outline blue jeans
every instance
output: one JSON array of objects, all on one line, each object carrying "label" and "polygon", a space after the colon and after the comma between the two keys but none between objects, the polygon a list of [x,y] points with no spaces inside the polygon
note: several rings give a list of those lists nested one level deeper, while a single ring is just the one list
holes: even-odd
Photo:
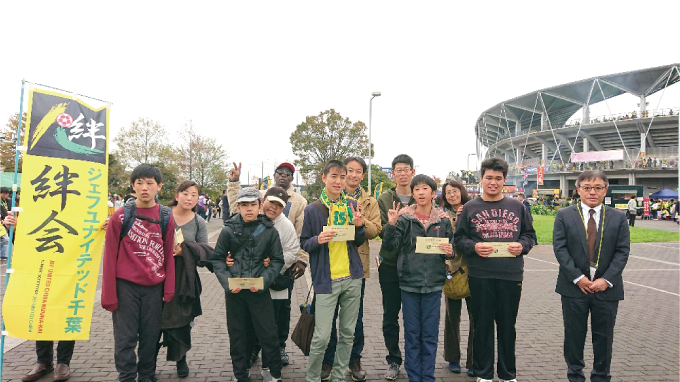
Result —
[{"label": "blue jeans", "polygon": [[[363,309],[363,305],[365,290],[365,279],[362,279],[361,296],[359,310],[354,336],[353,344],[350,356],[350,363],[356,359],[360,359],[364,346]],[[338,308],[336,305],[330,339],[328,346],[324,355],[323,364],[330,365],[334,365],[335,354],[337,342],[337,337],[336,324],[338,312]]]},{"label": "blue jeans", "polygon": [[409,381],[435,382],[434,376],[439,330],[441,299],[441,291],[426,293],[415,293],[402,290],[401,292],[405,345],[404,367],[407,373]]}]

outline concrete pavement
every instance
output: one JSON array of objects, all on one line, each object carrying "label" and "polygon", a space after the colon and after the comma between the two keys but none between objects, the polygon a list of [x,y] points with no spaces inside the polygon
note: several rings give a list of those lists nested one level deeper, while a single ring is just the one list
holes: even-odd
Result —
[{"label": "concrete pavement", "polygon": [[[631,256],[624,274],[626,298],[620,305],[615,334],[612,369],[613,381],[678,381],[680,358],[680,321],[678,317],[680,297],[680,242],[635,244],[631,245]],[[566,381],[566,367],[562,356],[563,324],[559,296],[553,292],[558,268],[551,246],[541,245],[532,250],[525,260],[525,278],[517,325],[517,365],[519,381]],[[203,316],[197,318],[192,340],[194,346],[187,357],[191,372],[183,381],[227,381],[232,377],[225,315],[224,292],[214,276],[202,269],[201,276],[204,288],[202,298]],[[72,363],[72,381],[115,381],[117,377],[113,360],[113,340],[111,314],[102,309],[97,301],[94,314],[90,341],[77,343]],[[385,352],[381,329],[382,314],[381,295],[376,269],[372,268],[367,285],[364,317],[366,341],[362,362],[370,380],[381,380],[386,369]],[[36,360],[34,342],[7,339],[8,346],[4,355],[3,381],[20,381],[23,374],[29,370]],[[306,359],[289,339],[288,350],[292,363],[283,369],[283,379],[287,381],[304,381]],[[440,381],[475,381],[464,374],[452,374],[447,369],[443,357],[444,304],[442,303],[438,357],[436,376]],[[164,348],[159,357],[157,373],[158,381],[178,381],[174,363],[165,361]],[[295,283],[292,305],[296,308],[307,295],[307,281],[303,277]],[[209,222],[210,239],[214,243],[221,227],[221,219]],[[467,314],[463,311],[461,327],[463,356],[467,337]],[[586,371],[592,366],[592,350],[589,339],[586,343]],[[261,380],[259,361],[251,369],[252,380]],[[293,309],[291,332],[299,316],[299,310]],[[376,254],[381,242],[371,241],[372,252]],[[398,381],[408,381],[403,367]],[[50,375],[40,381],[52,381]]]}]

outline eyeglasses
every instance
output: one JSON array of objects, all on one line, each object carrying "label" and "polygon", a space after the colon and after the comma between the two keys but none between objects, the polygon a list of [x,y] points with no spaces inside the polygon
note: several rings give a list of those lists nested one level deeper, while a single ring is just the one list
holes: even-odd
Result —
[{"label": "eyeglasses", "polygon": [[393,170],[396,173],[407,173],[411,171],[411,168],[398,168]]},{"label": "eyeglasses", "polygon": [[280,170],[276,170],[275,172],[276,174],[285,176],[289,177],[293,175],[293,173],[289,171]]},{"label": "eyeglasses", "polygon": [[580,188],[586,192],[591,192],[589,191],[594,190],[597,192],[601,192],[607,188],[603,186],[593,186],[595,187],[587,186],[579,186]]},{"label": "eyeglasses", "polygon": [[454,189],[447,190],[445,194],[445,195],[449,196],[448,195],[460,194],[461,193],[459,189],[457,188],[452,188]]}]

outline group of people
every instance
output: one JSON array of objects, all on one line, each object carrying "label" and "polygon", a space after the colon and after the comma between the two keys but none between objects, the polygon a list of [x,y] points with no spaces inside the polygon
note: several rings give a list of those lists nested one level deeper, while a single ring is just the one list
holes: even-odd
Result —
[{"label": "group of people", "polygon": [[[291,297],[294,282],[309,269],[314,293],[313,309],[315,324],[306,371],[306,381],[343,381],[348,370],[355,382],[367,379],[361,361],[364,344],[363,315],[365,290],[371,261],[368,241],[379,236],[383,240],[377,260],[383,312],[382,329],[388,367],[386,380],[397,380],[402,364],[410,381],[434,381],[442,293],[446,303],[444,353],[450,371],[461,373],[460,328],[462,300],[466,302],[470,324],[465,363],[467,374],[482,382],[492,381],[496,373],[502,381],[516,381],[515,326],[521,295],[525,256],[537,242],[528,208],[520,201],[502,195],[509,165],[499,157],[483,160],[480,171],[483,195],[470,200],[463,185],[452,180],[443,184],[441,206],[433,202],[438,186],[430,176],[416,175],[412,157],[401,153],[392,162],[395,187],[382,193],[377,200],[360,186],[368,167],[362,158],[352,157],[327,162],[320,177],[324,186],[319,199],[309,204],[291,186],[295,167],[285,161],[275,169],[275,186],[265,191],[239,185],[240,165],[234,164],[225,194],[232,213],[225,221],[214,248],[208,246],[205,220],[195,213],[201,189],[194,181],[181,182],[169,207],[157,205],[155,197],[163,185],[160,170],[146,163],[134,169],[130,179],[137,198],[115,211],[106,225],[101,304],[112,313],[115,347],[114,358],[120,381],[155,381],[156,360],[161,346],[168,346],[167,359],[176,362],[179,377],[189,375],[188,354],[194,317],[201,315],[200,298],[201,286],[196,267],[205,267],[214,273],[224,290],[231,359],[235,381],[248,381],[251,366],[261,351],[263,380],[282,381],[282,369],[290,360],[285,348],[290,328]],[[591,381],[608,381],[617,304],[623,297],[622,271],[628,258],[629,236],[625,215],[602,204],[609,181],[601,171],[584,171],[577,180],[581,203],[558,210],[554,230],[554,251],[560,267],[556,290],[561,295],[565,328],[564,349],[569,381],[585,381],[583,352],[588,316],[592,314],[594,362]],[[33,382],[52,370],[52,354],[37,344],[38,364],[23,380]],[[399,311],[403,314],[404,355],[399,347]],[[68,366],[69,360],[62,357],[59,343],[57,364]],[[499,360],[494,371],[495,347]]]}]

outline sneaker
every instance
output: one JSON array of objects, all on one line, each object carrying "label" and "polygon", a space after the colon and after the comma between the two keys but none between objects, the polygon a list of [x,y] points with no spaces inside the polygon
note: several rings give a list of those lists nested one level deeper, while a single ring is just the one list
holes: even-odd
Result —
[{"label": "sneaker", "polygon": [[449,362],[448,368],[451,372],[456,373],[460,373],[462,369],[460,363]]},{"label": "sneaker", "polygon": [[387,371],[384,376],[385,379],[390,380],[397,380],[400,368],[400,367],[401,366],[396,363],[390,363]]},{"label": "sneaker", "polygon": [[285,349],[286,348],[281,348],[280,351],[281,364],[282,366],[286,366],[289,365],[289,357]]},{"label": "sneaker", "polygon": [[323,381],[327,381],[330,380],[331,374],[333,369],[332,365],[322,364],[321,376],[321,380]]},{"label": "sneaker", "polygon": [[262,369],[261,374],[263,378],[263,382],[272,382],[273,378],[271,375],[270,370],[268,369]]},{"label": "sneaker", "polygon": [[493,380],[480,378],[478,376],[477,381],[478,382],[493,382]]},{"label": "sneaker", "polygon": [[361,363],[359,358],[356,359],[351,361],[349,365],[348,370],[350,373],[353,380],[353,381],[362,382],[366,380],[366,374],[362,369]]},{"label": "sneaker", "polygon": [[502,379],[501,378],[501,382],[517,382],[517,379],[506,380]]}]

